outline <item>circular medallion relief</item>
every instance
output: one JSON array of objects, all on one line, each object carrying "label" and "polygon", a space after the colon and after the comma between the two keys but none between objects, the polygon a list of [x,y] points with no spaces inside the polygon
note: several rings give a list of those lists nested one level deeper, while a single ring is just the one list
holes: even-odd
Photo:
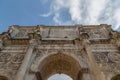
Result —
[{"label": "circular medallion relief", "polygon": [[94,57],[96,62],[108,62],[108,59],[106,55],[102,53],[94,53]]},{"label": "circular medallion relief", "polygon": [[21,63],[24,57],[24,54],[17,54],[12,58],[12,62],[15,63]]},{"label": "circular medallion relief", "polygon": [[109,59],[116,63],[120,63],[120,54],[118,53],[109,53],[108,55]]},{"label": "circular medallion relief", "polygon": [[9,53],[1,53],[0,56],[0,62],[9,62],[11,59],[12,55]]}]

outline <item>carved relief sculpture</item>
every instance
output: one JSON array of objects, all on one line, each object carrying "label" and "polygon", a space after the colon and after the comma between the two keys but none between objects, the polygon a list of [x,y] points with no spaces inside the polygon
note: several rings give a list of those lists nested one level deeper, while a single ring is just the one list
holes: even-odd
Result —
[{"label": "carved relief sculpture", "polygon": [[0,80],[46,80],[51,76],[57,73],[61,74],[61,73],[65,74],[69,76],[74,80],[120,80],[120,32],[114,31],[111,29],[111,25],[103,24],[99,24],[101,25],[88,25],[66,26],[46,26],[42,25],[32,26],[22,26],[14,25],[9,28],[9,30],[4,33],[0,34]]}]

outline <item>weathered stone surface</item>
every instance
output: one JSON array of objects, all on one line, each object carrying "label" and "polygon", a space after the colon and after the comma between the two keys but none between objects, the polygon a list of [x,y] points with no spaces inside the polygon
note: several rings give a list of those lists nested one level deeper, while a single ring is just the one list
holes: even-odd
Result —
[{"label": "weathered stone surface", "polygon": [[16,25],[12,26],[8,31],[3,34],[0,34],[0,79],[7,80],[46,80],[51,76],[57,73],[63,73],[68,75],[75,80],[119,80],[120,68],[120,32],[112,31],[110,25],[102,24],[100,25],[87,25],[65,26],[51,26],[51,27],[41,25],[33,26],[24,26],[24,27]]}]

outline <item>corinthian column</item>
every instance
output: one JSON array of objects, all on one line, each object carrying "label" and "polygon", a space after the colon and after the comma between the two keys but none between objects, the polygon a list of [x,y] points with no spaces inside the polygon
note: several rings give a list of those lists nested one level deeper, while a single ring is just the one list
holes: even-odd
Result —
[{"label": "corinthian column", "polygon": [[29,65],[31,60],[30,60],[32,56],[32,54],[36,44],[35,40],[33,39],[34,40],[30,40],[30,43],[28,49],[24,58],[18,72],[17,72],[16,76],[14,80],[24,80],[27,69],[29,66],[27,65]]},{"label": "corinthian column", "polygon": [[93,56],[92,55],[92,51],[91,53],[90,47],[88,43],[90,43],[86,40],[84,40],[84,44],[88,57],[90,62],[89,66],[91,67],[91,71],[92,71],[94,76],[94,80],[105,80],[103,76],[102,76],[100,71],[95,61],[94,60]]}]

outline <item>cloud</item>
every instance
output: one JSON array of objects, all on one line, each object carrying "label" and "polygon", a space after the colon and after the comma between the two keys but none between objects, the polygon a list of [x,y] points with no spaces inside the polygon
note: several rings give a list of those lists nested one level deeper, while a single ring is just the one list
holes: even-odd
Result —
[{"label": "cloud", "polygon": [[[78,24],[78,22],[79,24],[82,19],[80,16],[81,16],[81,8],[80,10],[81,5],[80,7],[81,1],[79,0],[73,0],[75,1],[71,0],[54,0],[54,1],[51,5],[51,9],[54,14],[53,21],[54,19],[55,24],[61,24],[62,23],[63,24],[74,23],[74,22]],[[68,10],[69,15],[70,13],[71,21],[62,22],[62,20],[60,20],[60,16],[64,9]]]},{"label": "cloud", "polygon": [[102,11],[101,12],[98,20],[100,24],[101,23],[104,23],[111,24],[113,29],[116,30],[118,29],[119,24],[120,24],[118,20],[119,16],[118,17],[119,11],[116,9],[120,9],[120,4],[119,6],[120,2],[120,1],[107,0],[107,4],[105,5],[105,9]]},{"label": "cloud", "polygon": [[53,13],[49,12],[48,13],[39,15],[39,16],[44,17],[48,17]]},{"label": "cloud", "polygon": [[[63,26],[63,22],[60,17],[60,16],[63,10],[68,8],[69,6],[69,0],[54,0],[54,1],[51,5],[51,12],[55,15],[53,17],[53,21],[54,21],[56,25],[61,25],[62,24]],[[64,24],[66,23],[65,21]]]},{"label": "cloud", "polygon": [[113,29],[117,30],[120,26],[119,27],[120,23],[120,9],[116,9],[113,17],[114,17],[116,24],[115,28]]},{"label": "cloud", "polygon": [[69,12],[71,16],[72,21],[77,22],[75,23],[80,23],[81,19],[82,21],[81,12],[82,14],[81,5],[81,0],[70,0],[69,3]]},{"label": "cloud", "polygon": [[87,20],[88,24],[98,24],[99,23],[98,20],[101,13],[105,8],[106,4],[107,4],[107,0],[90,0],[88,10],[88,19],[87,17],[88,21]]},{"label": "cloud", "polygon": [[58,13],[57,12],[53,18],[54,21],[56,25],[58,25],[62,24],[61,20],[60,19],[60,14]]},{"label": "cloud", "polygon": [[[70,24],[85,24],[89,25],[94,24],[103,24],[101,23],[106,24],[104,23],[108,24],[112,24],[113,27],[112,28],[116,30],[116,28],[117,30],[120,24],[119,21],[120,23],[120,15],[119,17],[120,11],[120,0],[113,0],[115,1],[111,0],[52,0],[50,7],[50,11],[46,14],[40,15],[44,17],[50,17],[48,16],[53,15],[53,20],[57,26],[58,25]],[[64,10],[67,10],[69,15],[71,19],[66,21],[63,21],[64,18],[60,17],[62,16],[60,15],[64,13]]]}]

